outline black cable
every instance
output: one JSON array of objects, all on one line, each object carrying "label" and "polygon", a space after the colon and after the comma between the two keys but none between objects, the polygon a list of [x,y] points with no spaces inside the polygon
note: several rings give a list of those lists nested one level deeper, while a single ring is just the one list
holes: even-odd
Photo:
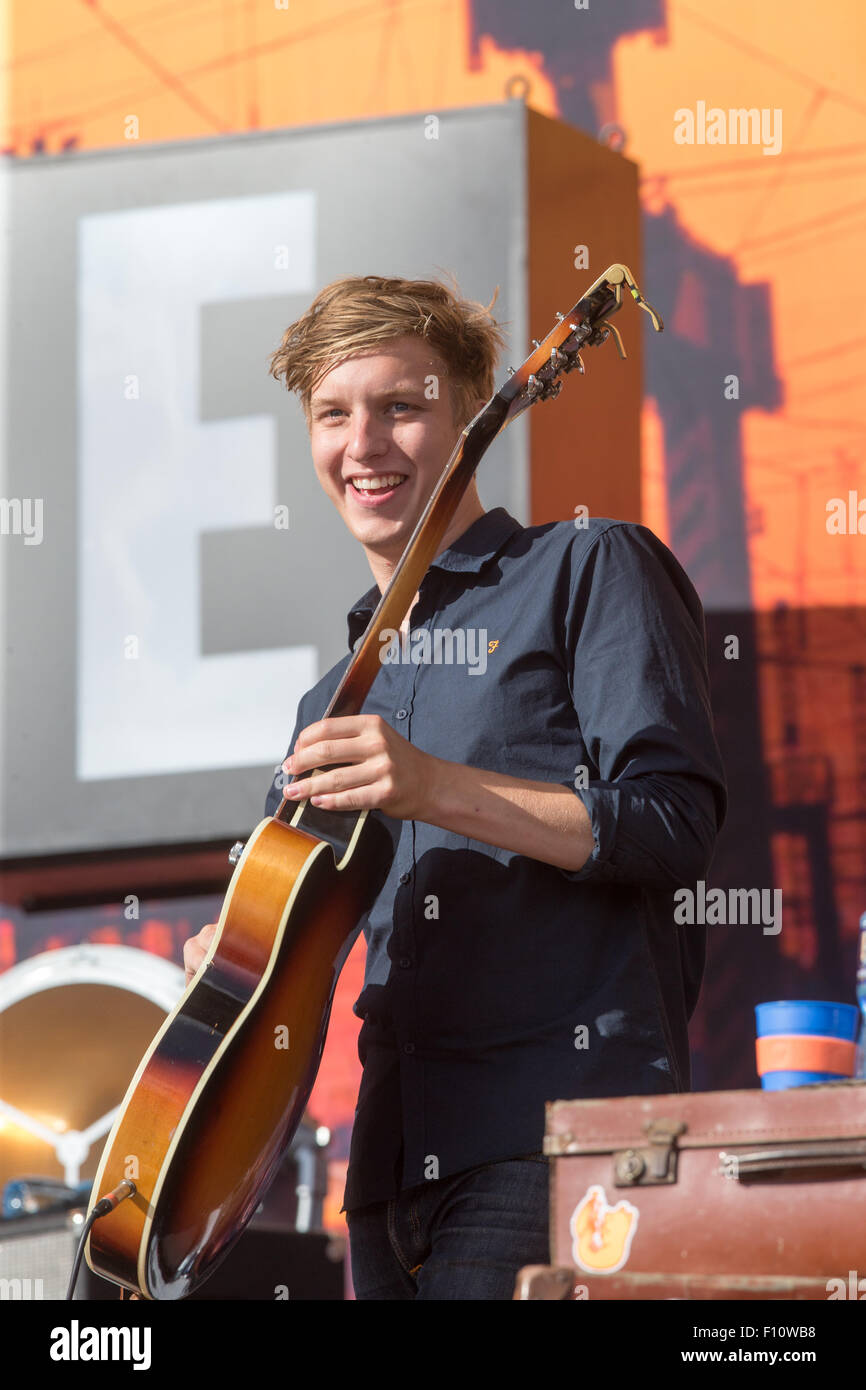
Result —
[{"label": "black cable", "polygon": [[72,1300],[84,1250],[85,1242],[94,1223],[97,1219],[108,1214],[116,1208],[120,1202],[133,1195],[136,1191],[135,1183],[125,1178],[115,1189],[97,1202],[85,1222],[76,1252],[64,1301]]}]

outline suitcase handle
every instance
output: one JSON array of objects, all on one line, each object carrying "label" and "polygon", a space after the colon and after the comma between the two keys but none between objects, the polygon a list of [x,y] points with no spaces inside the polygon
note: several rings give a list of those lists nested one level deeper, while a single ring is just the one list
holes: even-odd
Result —
[{"label": "suitcase handle", "polygon": [[738,1153],[720,1152],[721,1171],[727,1176],[739,1179],[760,1175],[774,1175],[806,1169],[841,1168],[857,1168],[866,1170],[866,1141],[831,1141],[795,1145],[773,1149],[760,1149],[752,1152]]}]

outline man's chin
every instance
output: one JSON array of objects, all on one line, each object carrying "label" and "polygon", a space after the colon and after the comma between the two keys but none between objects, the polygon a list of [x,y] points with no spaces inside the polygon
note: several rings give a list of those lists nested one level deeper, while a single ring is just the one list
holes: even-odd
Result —
[{"label": "man's chin", "polygon": [[424,506],[412,505],[412,499],[400,500],[400,504],[396,505],[396,495],[389,503],[379,509],[362,505],[354,505],[350,499],[344,505],[343,514],[351,530],[370,535],[393,536],[399,533],[408,537],[422,512]]}]

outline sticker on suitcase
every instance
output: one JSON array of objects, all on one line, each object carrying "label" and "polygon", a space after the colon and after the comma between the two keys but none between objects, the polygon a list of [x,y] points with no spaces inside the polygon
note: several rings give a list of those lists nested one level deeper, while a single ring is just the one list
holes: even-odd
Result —
[{"label": "sticker on suitcase", "polygon": [[613,1273],[622,1268],[628,1259],[633,1237],[637,1227],[639,1210],[626,1199],[619,1200],[614,1207],[608,1204],[604,1188],[600,1185],[591,1185],[569,1218],[572,1238],[572,1252],[575,1265],[588,1272],[597,1273]]}]

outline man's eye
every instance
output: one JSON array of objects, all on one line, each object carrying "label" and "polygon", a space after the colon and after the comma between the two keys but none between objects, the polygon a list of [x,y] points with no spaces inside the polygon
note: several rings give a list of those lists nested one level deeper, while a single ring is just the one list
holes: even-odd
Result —
[{"label": "man's eye", "polygon": [[[388,403],[388,409],[397,408],[399,413],[416,408],[415,404],[411,402],[396,400]],[[323,419],[332,419],[345,413],[338,407],[331,407],[323,411],[318,418]]]}]

